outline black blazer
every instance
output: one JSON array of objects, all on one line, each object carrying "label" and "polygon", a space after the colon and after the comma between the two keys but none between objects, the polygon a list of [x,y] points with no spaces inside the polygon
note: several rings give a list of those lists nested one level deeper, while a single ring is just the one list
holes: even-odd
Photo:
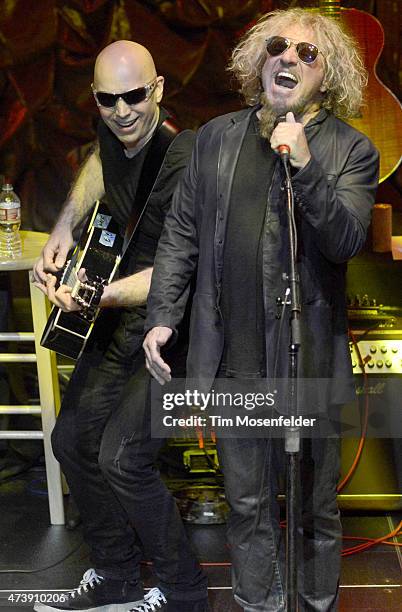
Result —
[{"label": "black blazer", "polygon": [[[367,137],[322,109],[305,128],[312,156],[310,162],[293,177],[299,241],[299,264],[302,306],[302,345],[299,376],[323,378],[329,381],[325,393],[328,403],[339,403],[350,399],[352,375],[348,345],[345,294],[346,261],[360,250],[364,242],[374,200],[378,174],[378,154]],[[213,119],[199,130],[190,164],[178,186],[158,247],[148,305],[147,330],[159,325],[170,327],[176,332],[187,298],[190,279],[196,271],[196,288],[192,308],[187,373],[203,390],[211,387],[220,363],[224,343],[222,317],[219,310],[225,233],[234,175],[239,153],[253,109],[248,109]],[[270,339],[275,328],[276,296],[283,295],[282,276],[287,256],[287,224],[281,168],[277,163],[271,184],[263,247],[263,272],[265,315],[267,330],[267,352],[268,376],[272,376],[273,348]],[[288,376],[286,359],[280,363],[279,376]],[[289,339],[285,333],[281,341],[286,348]]]}]

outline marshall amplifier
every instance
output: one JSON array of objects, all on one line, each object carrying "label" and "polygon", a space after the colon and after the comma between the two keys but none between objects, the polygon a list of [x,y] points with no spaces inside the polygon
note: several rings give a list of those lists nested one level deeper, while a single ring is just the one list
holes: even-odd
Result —
[{"label": "marshall amplifier", "polygon": [[[353,406],[347,405],[344,410],[352,409],[360,412],[364,416],[366,403],[368,403],[369,422],[381,421],[386,413],[391,415],[391,423],[387,425],[390,437],[374,437],[373,430],[369,428],[362,453],[356,469],[348,482],[337,497],[340,505],[343,509],[398,510],[402,508],[402,382],[402,338],[402,320],[394,317],[386,316],[365,318],[367,314],[359,312],[363,319],[356,317],[350,321],[352,327],[350,348],[353,371],[356,377],[357,398]],[[344,437],[342,441],[342,478],[348,472],[357,452],[359,439]],[[375,314],[370,310],[369,315]]]}]

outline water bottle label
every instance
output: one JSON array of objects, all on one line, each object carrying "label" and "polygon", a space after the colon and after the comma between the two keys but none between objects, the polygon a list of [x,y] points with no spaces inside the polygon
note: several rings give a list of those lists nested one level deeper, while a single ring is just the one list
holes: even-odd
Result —
[{"label": "water bottle label", "polygon": [[21,210],[18,206],[18,208],[0,208],[0,222],[16,222],[20,221],[21,217]]}]

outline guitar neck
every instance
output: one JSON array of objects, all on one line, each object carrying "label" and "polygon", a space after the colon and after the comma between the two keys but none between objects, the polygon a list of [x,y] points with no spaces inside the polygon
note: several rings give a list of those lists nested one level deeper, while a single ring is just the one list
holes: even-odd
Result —
[{"label": "guitar neck", "polygon": [[68,266],[62,278],[61,283],[66,285],[72,288],[76,283],[78,278],[76,270],[74,266],[75,266],[75,261]]},{"label": "guitar neck", "polygon": [[319,9],[320,13],[324,14],[324,15],[339,19],[341,11],[341,2],[333,0],[319,0]]}]

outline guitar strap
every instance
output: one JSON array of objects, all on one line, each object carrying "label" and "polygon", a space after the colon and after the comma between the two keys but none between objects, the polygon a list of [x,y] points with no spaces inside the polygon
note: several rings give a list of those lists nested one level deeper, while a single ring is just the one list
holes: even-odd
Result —
[{"label": "guitar strap", "polygon": [[180,130],[168,119],[165,119],[157,129],[155,135],[152,137],[150,146],[145,158],[141,172],[139,183],[137,188],[135,200],[127,225],[124,238],[121,257],[123,257],[135,234],[148,203],[162,167],[165,158],[170,145]]}]

